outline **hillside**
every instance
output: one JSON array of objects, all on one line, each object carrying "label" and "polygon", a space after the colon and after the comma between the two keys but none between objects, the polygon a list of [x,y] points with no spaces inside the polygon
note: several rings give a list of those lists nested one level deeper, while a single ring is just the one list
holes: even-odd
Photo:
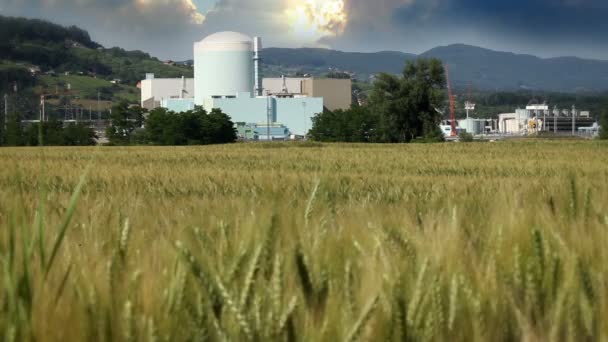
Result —
[{"label": "hillside", "polygon": [[[60,93],[67,89],[67,84],[71,85],[73,90],[80,91],[85,98],[97,98],[98,91],[105,100],[120,98],[133,98],[132,94],[138,81],[144,78],[145,73],[152,72],[161,77],[192,77],[192,68],[181,66],[166,65],[159,60],[141,51],[129,51],[119,48],[106,48],[91,40],[87,32],[77,27],[65,27],[40,20],[8,17],[0,16],[0,90],[4,92],[12,90],[16,82],[21,90],[25,90],[35,85],[37,92]],[[120,80],[118,87],[109,82],[113,80]],[[74,75],[81,76],[74,79]]]},{"label": "hillside", "polygon": [[267,72],[273,75],[282,72],[292,73],[297,72],[316,74],[323,74],[335,69],[352,73],[360,80],[368,79],[372,75],[379,72],[400,73],[403,67],[404,61],[422,57],[431,57],[438,58],[450,65],[453,82],[456,87],[465,88],[471,82],[476,89],[489,91],[520,90],[536,90],[564,92],[608,91],[608,61],[588,60],[572,57],[567,57],[544,59],[533,56],[502,52],[458,44],[432,49],[418,56],[411,54],[396,52],[362,53],[353,53],[319,49],[289,49],[269,48],[264,50],[264,60]]},{"label": "hillside", "polygon": [[[149,72],[154,73],[159,77],[192,77],[192,68],[181,65],[168,65],[144,52],[104,47],[91,39],[87,32],[77,27],[65,27],[40,20],[6,17],[0,16],[0,92],[12,92],[14,83],[18,85],[20,95],[28,98],[19,100],[24,111],[37,116],[36,104],[31,101],[32,96],[43,94],[67,94],[70,87],[68,99],[55,96],[55,103],[60,104],[69,101],[88,109],[93,101],[96,108],[99,95],[102,109],[119,100],[137,102],[139,91],[135,85]],[[309,48],[294,49],[280,48],[268,48],[264,50],[263,74],[267,76],[310,74],[319,76],[337,72],[348,72],[361,81],[373,80],[374,75],[381,72],[400,73],[405,62],[420,57],[436,57],[449,64],[454,85],[461,93],[471,84],[476,91],[482,92],[523,91],[536,93],[540,91],[578,93],[608,91],[608,61],[588,60],[571,57],[543,59],[534,56],[495,51],[461,44],[435,48],[420,55],[397,52],[358,53]],[[364,92],[370,85],[359,83],[355,86]],[[121,82],[110,82],[117,79]]]},{"label": "hillside", "polygon": [[296,72],[318,75],[325,74],[334,69],[355,73],[358,79],[363,80],[372,75],[381,72],[398,72],[403,68],[405,61],[415,59],[416,55],[398,52],[355,53],[351,52],[345,52],[325,49],[303,48],[299,49],[277,48],[266,48],[263,52],[265,71],[275,76],[283,72],[291,73]]}]

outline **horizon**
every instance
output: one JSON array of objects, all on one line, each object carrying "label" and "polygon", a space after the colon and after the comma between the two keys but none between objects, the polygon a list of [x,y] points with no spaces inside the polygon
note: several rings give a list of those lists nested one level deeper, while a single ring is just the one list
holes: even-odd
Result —
[{"label": "horizon", "polygon": [[571,57],[608,61],[608,24],[602,19],[608,16],[608,4],[599,0],[562,1],[555,3],[545,0],[515,0],[508,3],[487,2],[480,0],[438,0],[423,2],[419,0],[381,0],[372,4],[364,0],[263,0],[253,3],[243,0],[114,0],[110,3],[92,0],[59,0],[51,2],[40,0],[6,0],[0,7],[0,14],[47,20],[65,26],[76,25],[88,31],[92,39],[105,46],[117,46],[129,50],[140,50],[162,59],[183,60],[192,55],[191,43],[197,41],[214,32],[229,30],[242,32],[250,36],[261,36],[268,46],[282,48],[325,48],[338,51],[367,53],[391,51],[418,55],[437,47],[461,44],[502,52],[536,56],[540,58]]}]

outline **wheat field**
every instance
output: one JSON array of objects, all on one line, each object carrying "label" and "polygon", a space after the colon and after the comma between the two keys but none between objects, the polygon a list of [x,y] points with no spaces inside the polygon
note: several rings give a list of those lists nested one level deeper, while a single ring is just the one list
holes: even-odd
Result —
[{"label": "wheat field", "polygon": [[9,341],[391,341],[608,341],[608,145],[600,142],[564,141],[389,145],[253,144],[195,147],[0,148],[0,338]]}]

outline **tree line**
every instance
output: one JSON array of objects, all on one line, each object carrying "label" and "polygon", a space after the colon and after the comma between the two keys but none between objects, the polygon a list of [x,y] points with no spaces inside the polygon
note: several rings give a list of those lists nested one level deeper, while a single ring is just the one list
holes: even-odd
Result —
[{"label": "tree line", "polygon": [[218,109],[214,109],[210,112],[205,111],[202,107],[197,107],[193,110],[180,113],[176,113],[163,108],[157,108],[149,112],[138,106],[130,106],[125,101],[112,108],[111,123],[106,130],[106,135],[111,145],[164,145],[168,146],[222,144],[235,142],[237,138],[236,130],[229,116]]},{"label": "tree line", "polygon": [[66,124],[57,120],[52,120],[41,123],[23,123],[18,114],[9,114],[5,121],[0,127],[0,146],[38,146],[42,145],[49,146],[86,146],[95,145],[97,137],[94,130],[84,123],[72,123]]},{"label": "tree line", "polygon": [[599,124],[600,124],[599,139],[604,140],[608,140],[608,108],[601,113]]},{"label": "tree line", "polygon": [[378,76],[367,104],[361,106],[355,105],[349,110],[324,111],[313,118],[313,127],[308,135],[314,140],[328,142],[361,142],[394,143],[410,142],[415,140],[428,141],[443,141],[443,135],[439,127],[442,117],[439,109],[444,107],[444,90],[446,82],[445,73],[442,63],[436,59],[420,59],[414,62],[407,63],[400,77],[385,73]]},{"label": "tree line", "polygon": [[[110,122],[105,131],[110,145],[164,145],[168,146],[222,144],[235,142],[237,138],[236,130],[229,116],[218,109],[208,112],[200,107],[183,113],[176,113],[163,108],[158,108],[149,112],[139,106],[129,105],[126,101],[113,106],[110,117]],[[0,124],[0,146],[79,146],[96,145],[98,137],[94,130],[86,123],[66,123],[54,119],[41,123],[29,123],[23,122],[18,114],[9,114],[5,124]],[[0,123],[4,123],[4,117],[0,114]]]}]

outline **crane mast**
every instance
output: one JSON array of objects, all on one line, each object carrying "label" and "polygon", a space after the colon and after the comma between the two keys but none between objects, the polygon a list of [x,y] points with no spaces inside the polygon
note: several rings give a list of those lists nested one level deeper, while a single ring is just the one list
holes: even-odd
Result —
[{"label": "crane mast", "polygon": [[446,76],[448,93],[450,109],[451,132],[451,137],[457,136],[456,120],[455,111],[455,100],[453,95],[452,90],[449,74],[449,67],[446,63],[445,68]]}]

